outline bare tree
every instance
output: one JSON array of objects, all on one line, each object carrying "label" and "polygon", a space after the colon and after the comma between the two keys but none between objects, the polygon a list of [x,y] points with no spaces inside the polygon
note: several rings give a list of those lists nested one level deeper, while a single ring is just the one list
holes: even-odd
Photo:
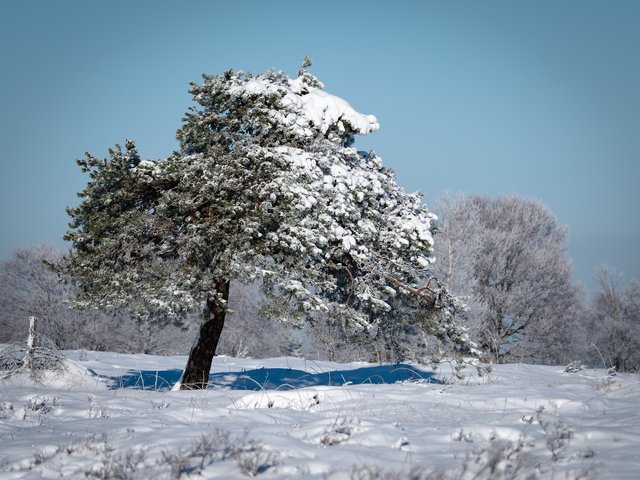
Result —
[{"label": "bare tree", "polygon": [[461,296],[468,305],[468,320],[471,334],[492,361],[501,362],[510,359],[544,362],[563,362],[572,357],[570,337],[575,330],[581,303],[580,290],[571,283],[571,264],[567,253],[566,230],[558,225],[555,216],[540,203],[520,198],[514,195],[495,199],[480,195],[446,198],[440,212],[441,217],[439,242],[436,242],[436,275],[444,281],[451,292]]}]

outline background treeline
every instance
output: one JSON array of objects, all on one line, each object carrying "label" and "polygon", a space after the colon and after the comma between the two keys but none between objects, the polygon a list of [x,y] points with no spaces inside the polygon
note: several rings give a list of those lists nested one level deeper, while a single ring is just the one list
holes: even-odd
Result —
[{"label": "background treeline", "polygon": [[[185,354],[189,352],[199,321],[197,317],[184,319],[180,324],[170,323],[161,318],[145,321],[135,320],[125,311],[107,312],[91,309],[72,309],[66,303],[74,295],[74,286],[64,282],[48,265],[61,259],[62,253],[47,246],[18,249],[10,260],[0,263],[0,344],[24,340],[28,326],[28,316],[39,317],[39,332],[52,340],[59,349],[81,349],[130,353],[169,354]],[[297,354],[300,344],[297,333],[292,330],[281,327],[277,322],[260,317],[258,291],[250,286],[239,286],[230,300],[234,313],[230,315],[218,353],[236,356],[250,356],[260,357]]]},{"label": "background treeline", "polygon": [[[640,371],[640,281],[631,280],[624,289],[622,275],[602,267],[595,275],[599,288],[588,302],[584,289],[572,283],[570,258],[567,249],[567,230],[557,224],[555,216],[540,203],[513,196],[494,198],[472,195],[445,199],[437,210],[440,216],[433,276],[467,306],[456,314],[485,356],[484,361],[560,364],[578,361],[590,366],[613,367],[620,371]],[[11,259],[0,263],[0,344],[24,340],[30,315],[40,317],[40,330],[62,349],[79,349],[162,354],[188,354],[199,317],[187,318],[178,325],[161,318],[139,322],[123,311],[115,312],[70,309],[65,302],[74,294],[74,287],[62,281],[46,263],[59,261],[61,253],[48,246],[18,249]],[[230,310],[217,353],[238,356],[266,357],[284,355],[296,355],[340,361],[361,360],[365,361],[436,360],[447,355],[447,345],[435,338],[420,338],[410,327],[394,328],[392,319],[380,327],[377,337],[365,339],[351,338],[340,325],[329,318],[317,319],[303,330],[288,328],[260,314],[260,289],[250,285],[236,285],[229,302]]]},{"label": "background treeline", "polygon": [[479,195],[445,198],[439,209],[441,220],[436,246],[435,275],[466,302],[465,323],[474,339],[490,361],[561,364],[579,360],[587,365],[613,367],[622,371],[636,371],[640,369],[640,283],[634,279],[624,288],[621,274],[602,266],[595,274],[598,288],[589,301],[585,288],[572,283],[571,260],[568,253],[567,230],[558,224],[555,215],[539,202],[523,199],[514,195],[496,198]]}]

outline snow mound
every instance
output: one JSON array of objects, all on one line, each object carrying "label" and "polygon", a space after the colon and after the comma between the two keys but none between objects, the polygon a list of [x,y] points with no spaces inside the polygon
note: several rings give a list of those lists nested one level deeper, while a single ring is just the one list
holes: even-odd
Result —
[{"label": "snow mound", "polygon": [[64,371],[47,374],[48,387],[15,376],[0,382],[0,478],[173,478],[183,465],[182,477],[243,479],[260,474],[260,478],[289,480],[413,478],[486,478],[491,468],[496,470],[492,478],[533,478],[546,479],[605,478],[636,480],[638,468],[640,376],[621,373],[612,378],[603,370],[584,369],[570,375],[557,366],[498,364],[484,378],[469,378],[476,370],[469,368],[465,380],[454,380],[449,365],[442,365],[432,374],[453,380],[438,383],[423,370],[405,365],[343,364],[286,357],[267,359],[216,357],[211,379],[214,388],[198,391],[144,390],[131,385],[109,391],[100,378],[111,379],[134,372],[175,372],[187,358],[110,353],[65,351]]},{"label": "snow mound", "polygon": [[266,390],[246,395],[240,398],[227,407],[230,409],[259,409],[263,408],[286,409],[301,411],[312,411],[318,408],[324,401],[326,397],[326,390],[319,388],[287,391],[272,391]]},{"label": "snow mound", "polygon": [[37,377],[28,372],[19,372],[4,381],[8,384],[14,384],[24,386],[32,385],[35,387],[44,387],[65,390],[106,390],[107,386],[104,378],[98,375],[93,371],[70,359],[64,359],[61,368],[57,370],[46,370],[37,372]]}]

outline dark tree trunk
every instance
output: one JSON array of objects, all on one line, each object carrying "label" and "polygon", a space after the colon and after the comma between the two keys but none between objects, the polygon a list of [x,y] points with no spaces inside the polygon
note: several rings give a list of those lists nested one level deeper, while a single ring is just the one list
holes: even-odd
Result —
[{"label": "dark tree trunk", "polygon": [[[203,389],[207,387],[212,361],[223,329],[226,313],[226,309],[220,306],[211,300],[208,305],[207,320],[201,325],[198,340],[190,352],[186,367],[182,377],[180,388],[183,390],[194,389]],[[221,295],[226,302],[229,296],[229,281],[219,282],[217,289],[217,293]]]}]

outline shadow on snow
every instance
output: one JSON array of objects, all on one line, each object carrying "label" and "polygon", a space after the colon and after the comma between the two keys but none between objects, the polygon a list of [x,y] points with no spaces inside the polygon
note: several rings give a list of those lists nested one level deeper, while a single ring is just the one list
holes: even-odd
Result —
[{"label": "shadow on snow", "polygon": [[[318,373],[311,373],[301,370],[282,368],[263,368],[238,372],[214,372],[209,377],[209,388],[255,391],[262,390],[290,390],[307,387],[322,386],[339,386],[353,384],[390,384],[406,381],[416,381],[432,383],[441,383],[432,371],[426,371],[407,364],[369,366],[348,370],[337,370]],[[123,376],[111,377],[109,383],[112,389],[127,388],[150,390],[168,390],[181,378],[182,370],[175,369],[171,370],[136,371],[132,370]]]}]

